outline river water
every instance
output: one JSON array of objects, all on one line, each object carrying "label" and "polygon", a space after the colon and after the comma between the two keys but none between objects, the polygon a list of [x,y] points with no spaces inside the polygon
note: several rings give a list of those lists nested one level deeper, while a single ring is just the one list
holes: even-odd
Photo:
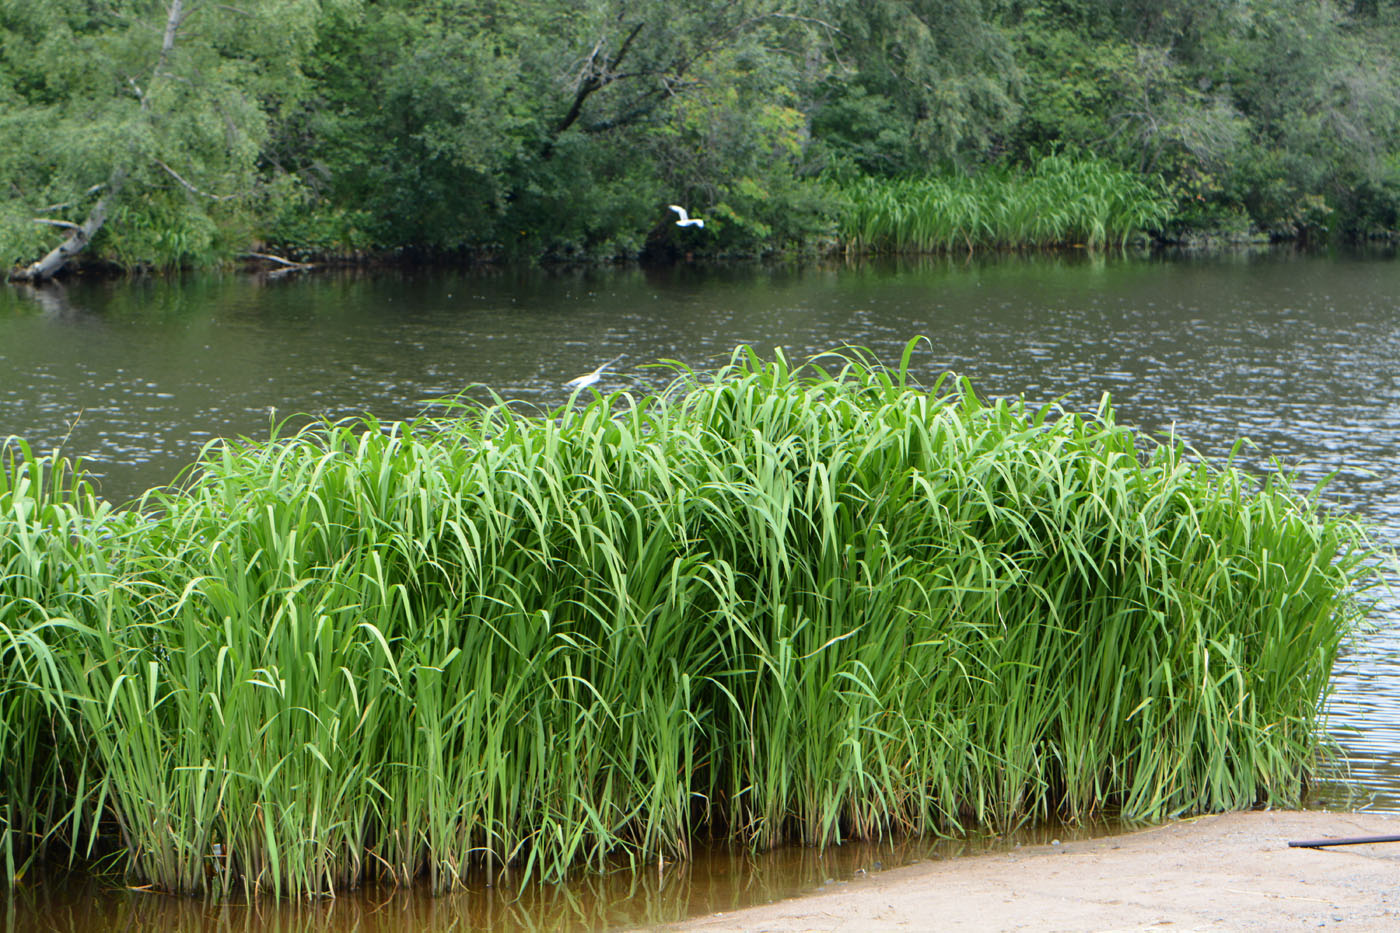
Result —
[{"label": "river water", "polygon": [[[1324,501],[1364,518],[1382,544],[1400,550],[1400,264],[1392,252],[1322,256],[1268,251],[1192,257],[1095,257],[1086,255],[766,266],[311,273],[300,277],[214,276],[169,280],[75,282],[38,289],[0,288],[0,436],[16,435],[42,451],[59,445],[85,461],[105,496],[119,502],[174,478],[212,437],[266,436],[273,420],[296,415],[406,417],[467,386],[548,408],[566,400],[563,382],[621,354],[597,388],[648,392],[666,383],[666,370],[647,365],[668,358],[701,370],[717,365],[741,342],[796,358],[847,344],[862,345],[893,364],[910,337],[925,336],[913,358],[915,374],[927,383],[949,369],[970,377],[982,393],[1087,410],[1111,392],[1120,423],[1184,439],[1207,456],[1223,457],[1244,437],[1243,465],[1266,470],[1274,460],[1309,482],[1332,476]],[[1350,646],[1338,668],[1331,731],[1348,756],[1355,798],[1329,786],[1318,801],[1400,812],[1400,600],[1386,594],[1374,630]]]},{"label": "river water", "polygon": [[86,879],[22,890],[7,902],[0,893],[0,928],[19,933],[472,933],[485,930],[530,933],[641,929],[859,883],[875,873],[916,861],[952,858],[1060,840],[1063,844],[1122,827],[1100,826],[1037,828],[1019,832],[1012,838],[973,838],[957,840],[910,840],[888,845],[845,844],[824,849],[788,847],[755,855],[724,851],[701,852],[693,860],[635,872],[589,873],[563,885],[532,884],[520,889],[471,885],[467,891],[434,897],[418,890],[365,891],[317,903],[264,901],[253,904],[216,905],[195,899],[160,896],[99,886]]}]

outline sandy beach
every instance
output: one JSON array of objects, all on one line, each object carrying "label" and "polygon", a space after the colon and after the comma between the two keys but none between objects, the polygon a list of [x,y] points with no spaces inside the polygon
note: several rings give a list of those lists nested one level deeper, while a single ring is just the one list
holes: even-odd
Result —
[{"label": "sandy beach", "polygon": [[1265,811],[1200,817],[1126,834],[1076,842],[1022,848],[1006,853],[930,861],[866,876],[823,892],[740,911],[698,918],[662,929],[682,931],[879,931],[1271,931],[1328,928],[1352,931],[1400,931],[1400,842],[1315,849],[1287,847],[1290,840],[1400,834],[1400,816],[1310,811]]}]

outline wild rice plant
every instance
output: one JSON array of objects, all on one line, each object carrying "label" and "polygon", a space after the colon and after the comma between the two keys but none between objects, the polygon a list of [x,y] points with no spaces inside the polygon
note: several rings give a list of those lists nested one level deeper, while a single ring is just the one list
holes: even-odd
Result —
[{"label": "wild rice plant", "polygon": [[56,454],[38,458],[22,441],[12,438],[0,444],[0,763],[0,863],[8,880],[23,876],[32,856],[57,834],[67,832],[66,844],[76,848],[90,810],[86,797],[95,779],[88,769],[90,762],[75,733],[74,703],[66,678],[82,635],[75,620],[90,617],[110,577],[107,562],[126,526],[139,516],[115,513],[109,505],[96,499],[90,486],[79,478],[81,467]]},{"label": "wild rice plant", "polygon": [[850,250],[865,252],[918,252],[1081,245],[1094,249],[1117,245],[1160,228],[1169,217],[1169,203],[1152,181],[1093,157],[1056,153],[1042,157],[1027,171],[989,170],[979,174],[896,180],[865,178],[840,188],[839,197],[846,205],[839,234]]},{"label": "wild rice plant", "polygon": [[1358,621],[1372,576],[1361,531],[1273,477],[1260,481],[1118,428],[1107,402],[1091,416],[982,400],[962,381],[915,386],[907,362],[890,371],[853,352],[794,368],[741,348],[717,374],[682,373],[667,391],[646,399],[614,394],[540,417],[458,401],[445,414],[396,425],[363,420],[315,426],[285,438],[213,443],[183,483],[116,514],[66,479],[62,458],[15,460],[0,496],[4,582],[0,736],[7,763],[0,795],[10,879],[37,842],[81,856],[115,850],[133,878],[171,892],[325,894],[374,879],[452,887],[479,870],[554,879],[577,867],[684,857],[699,835],[762,846],[1014,824],[1053,813],[1076,819],[1110,810],[1141,818],[1298,800],[1319,759],[1319,716],[1337,646]]}]

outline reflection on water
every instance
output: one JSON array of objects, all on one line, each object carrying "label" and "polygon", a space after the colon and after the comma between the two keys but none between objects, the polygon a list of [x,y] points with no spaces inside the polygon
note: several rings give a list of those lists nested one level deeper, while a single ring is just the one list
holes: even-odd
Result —
[{"label": "reflection on water", "polygon": [[758,855],[720,851],[702,853],[691,862],[582,876],[566,885],[528,885],[521,889],[478,886],[460,893],[435,897],[420,891],[359,892],[313,904],[208,905],[202,901],[95,887],[86,880],[74,886],[48,884],[19,890],[7,902],[0,893],[0,918],[7,918],[9,930],[31,933],[156,933],[463,933],[480,930],[520,933],[630,929],[680,921],[689,917],[725,912],[831,887],[860,884],[874,873],[921,860],[950,858],[1060,839],[1066,841],[1122,829],[1117,825],[1029,829],[1008,837],[835,846],[822,851],[794,846]]},{"label": "reflection on water", "polygon": [[[733,268],[506,270],[325,274],[269,282],[241,275],[170,281],[77,282],[40,290],[11,286],[0,289],[0,435],[17,434],[42,451],[58,445],[86,460],[107,496],[119,501],[172,478],[215,436],[266,436],[272,418],[300,412],[335,417],[370,412],[385,420],[411,416],[428,400],[474,386],[545,408],[565,402],[563,383],[619,353],[623,358],[598,389],[646,392],[665,384],[667,373],[644,365],[667,357],[701,369],[721,363],[738,342],[800,356],[847,344],[865,345],[893,363],[910,336],[925,335],[912,364],[926,384],[948,369],[971,376],[981,392],[1088,409],[1111,392],[1121,423],[1183,438],[1209,457],[1225,457],[1241,436],[1253,442],[1238,455],[1248,469],[1268,469],[1274,460],[1309,483],[1332,477],[1323,501],[1362,516],[1385,546],[1400,549],[1400,266],[1391,255],[1318,257],[1274,252],[1169,260],[1075,256]],[[1345,751],[1364,803],[1400,813],[1400,598],[1384,593],[1377,629],[1350,647],[1337,672],[1332,731]],[[629,923],[684,912],[707,886],[697,866],[671,876],[684,895],[644,878],[634,900],[654,912],[605,922]],[[355,914],[351,929],[366,930],[398,911],[436,912],[421,902],[391,898],[372,910],[368,899],[325,906],[328,915]],[[100,909],[128,912],[111,922],[128,925],[144,911],[173,910],[160,924],[178,930],[183,910],[134,896]],[[527,916],[571,917],[570,894],[554,892],[558,905]],[[1335,786],[1318,797],[1327,806],[1346,803]],[[491,900],[498,915],[522,908]],[[813,865],[801,883],[831,870]],[[515,918],[527,929],[547,922]]]}]

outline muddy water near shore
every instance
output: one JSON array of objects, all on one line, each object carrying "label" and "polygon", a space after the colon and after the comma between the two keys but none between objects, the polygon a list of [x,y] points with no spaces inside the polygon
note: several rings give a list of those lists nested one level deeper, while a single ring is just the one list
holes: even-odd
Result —
[{"label": "muddy water near shore", "polygon": [[758,854],[720,850],[700,851],[692,861],[581,875],[566,884],[529,884],[515,888],[508,879],[489,887],[482,878],[465,891],[435,897],[424,889],[363,891],[311,904],[210,905],[201,901],[105,885],[84,876],[66,880],[55,876],[0,898],[0,917],[14,933],[337,933],[464,933],[481,930],[520,933],[551,931],[595,931],[647,927],[756,906],[799,895],[839,890],[888,870],[917,863],[1054,843],[1062,844],[1132,828],[1100,822],[1077,827],[1043,826],[1003,836],[976,836],[960,839],[916,839],[884,844],[844,844],[824,849],[789,847]]}]

